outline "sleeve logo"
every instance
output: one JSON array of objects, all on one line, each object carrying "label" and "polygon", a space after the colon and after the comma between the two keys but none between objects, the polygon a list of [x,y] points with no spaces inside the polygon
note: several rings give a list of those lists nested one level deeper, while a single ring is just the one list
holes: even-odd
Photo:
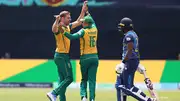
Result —
[{"label": "sleeve logo", "polygon": [[127,37],[126,40],[129,41],[132,39],[129,37]]}]

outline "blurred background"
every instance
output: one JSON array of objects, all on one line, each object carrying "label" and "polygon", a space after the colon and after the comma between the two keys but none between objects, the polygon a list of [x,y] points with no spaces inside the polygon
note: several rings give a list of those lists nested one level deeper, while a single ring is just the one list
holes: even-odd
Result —
[{"label": "blurred background", "polygon": [[[139,37],[141,63],[146,67],[148,75],[154,84],[154,86],[163,101],[180,101],[179,93],[180,85],[180,41],[179,42],[180,34],[180,0],[88,0],[89,10],[95,21],[99,31],[98,38],[98,49],[100,61],[99,69],[97,79],[98,86],[97,100],[116,100],[114,88],[114,83],[116,79],[116,75],[114,71],[115,65],[121,62],[122,44],[123,35],[120,34],[117,29],[117,25],[123,17],[128,17],[132,19],[137,33]],[[53,15],[58,14],[63,10],[67,10],[71,12],[72,21],[76,20],[80,13],[83,1],[84,0],[0,0],[0,76],[0,97],[0,101],[23,101],[23,100],[30,101],[34,100],[45,101],[49,101],[45,98],[44,94],[57,85],[58,78],[55,65],[53,61],[53,57],[55,48],[55,39],[51,29],[54,19]],[[73,67],[74,81],[69,88],[70,88],[67,93],[70,97],[66,99],[73,100],[74,97],[79,101],[79,83],[81,79],[81,76],[79,68],[79,40],[73,40],[71,44],[70,56]],[[136,73],[135,81],[136,85],[144,90],[147,90],[144,84],[144,77],[140,74]],[[80,27],[72,31],[74,32],[78,31],[82,27]],[[107,94],[107,98],[101,97]],[[109,89],[107,92],[101,91]],[[36,96],[36,98],[30,97],[31,96]],[[31,89],[23,89],[25,88],[33,88]],[[17,97],[14,96],[24,96],[15,98]],[[41,88],[48,88],[46,89],[39,89]],[[130,99],[130,101],[136,101],[131,99]]]}]

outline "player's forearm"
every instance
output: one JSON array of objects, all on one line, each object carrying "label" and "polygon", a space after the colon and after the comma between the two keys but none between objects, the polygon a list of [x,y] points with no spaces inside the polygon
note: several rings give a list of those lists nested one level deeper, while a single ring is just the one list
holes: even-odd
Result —
[{"label": "player's forearm", "polygon": [[80,14],[76,21],[75,20],[72,24],[71,29],[73,29],[81,25],[82,21],[81,23],[80,19],[84,18],[86,12],[88,8],[87,7],[87,1],[84,2],[84,3]]},{"label": "player's forearm", "polygon": [[60,21],[55,20],[54,24],[53,22],[52,31],[53,33],[57,33],[58,31],[58,26],[59,28],[58,23]]},{"label": "player's forearm", "polygon": [[81,12],[77,20],[75,21],[80,22],[80,19],[84,18],[85,14],[88,10],[87,1],[85,1],[82,7]]},{"label": "player's forearm", "polygon": [[81,20],[84,16],[85,14],[86,13],[82,11],[80,15],[77,20],[72,23],[72,25],[71,29],[73,29],[81,25],[82,21],[81,23],[80,18]]},{"label": "player's forearm", "polygon": [[123,61],[124,64],[128,59],[128,57],[132,54],[132,50],[128,50]]},{"label": "player's forearm", "polygon": [[132,54],[133,48],[133,43],[131,42],[130,41],[127,45],[127,54],[126,52],[125,57],[123,61],[121,62],[125,63],[128,59],[131,54]]},{"label": "player's forearm", "polygon": [[82,9],[80,14],[76,21],[79,22],[80,22],[80,19],[84,18],[85,14],[85,11]]},{"label": "player's forearm", "polygon": [[64,34],[67,38],[71,40],[78,39],[80,38],[80,35],[77,33],[72,34],[65,32]]}]

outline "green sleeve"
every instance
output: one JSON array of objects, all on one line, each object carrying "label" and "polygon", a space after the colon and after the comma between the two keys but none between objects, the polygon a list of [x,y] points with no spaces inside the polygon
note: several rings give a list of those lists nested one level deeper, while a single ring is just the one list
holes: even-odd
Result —
[{"label": "green sleeve", "polygon": [[64,34],[67,38],[71,40],[76,39],[78,39],[84,36],[85,33],[83,29],[82,29],[76,33],[72,34],[71,34],[67,32],[64,33]]},{"label": "green sleeve", "polygon": [[69,25],[70,31],[72,27],[72,23],[70,23]]}]

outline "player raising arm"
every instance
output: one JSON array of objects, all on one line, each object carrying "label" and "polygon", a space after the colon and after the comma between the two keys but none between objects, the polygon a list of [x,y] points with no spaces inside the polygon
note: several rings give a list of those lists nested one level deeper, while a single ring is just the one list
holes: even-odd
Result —
[{"label": "player raising arm", "polygon": [[48,93],[47,94],[47,95],[50,100],[51,101],[56,101],[57,96],[59,95],[60,101],[66,101],[66,95],[65,97],[66,88],[70,85],[73,80],[72,67],[70,61],[69,55],[70,45],[70,40],[63,34],[61,33],[64,32],[64,31],[70,33],[70,31],[74,28],[75,28],[81,24],[80,19],[83,18],[87,9],[87,5],[86,7],[87,2],[84,2],[81,13],[79,17],[75,22],[71,23],[70,24],[71,19],[70,12],[66,11],[64,11],[60,12],[60,14],[55,16],[56,18],[56,19],[52,27],[52,31],[54,34],[56,41],[56,48],[54,57],[54,61],[57,67],[58,75],[60,79],[59,82],[58,87],[56,88],[52,91]]},{"label": "player raising arm", "polygon": [[96,80],[96,76],[99,62],[97,50],[97,44],[96,46],[97,40],[98,31],[95,24],[95,23],[93,19],[87,11],[88,15],[83,18],[85,19],[81,19],[83,28],[76,33],[72,34],[65,32],[64,35],[71,40],[74,39],[80,39],[80,66],[82,77],[80,87],[80,91],[81,99],[82,101],[86,101],[87,99],[87,81],[89,81],[89,90],[90,94],[89,101],[93,101],[95,100],[95,96]]}]

